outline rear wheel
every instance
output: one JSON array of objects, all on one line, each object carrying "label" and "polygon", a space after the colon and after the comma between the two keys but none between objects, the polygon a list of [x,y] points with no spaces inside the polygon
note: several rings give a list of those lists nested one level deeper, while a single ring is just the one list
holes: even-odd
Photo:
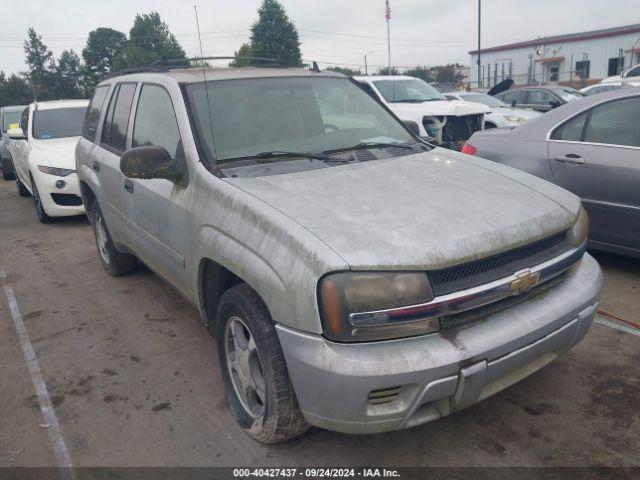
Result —
[{"label": "rear wheel", "polygon": [[5,180],[11,180],[15,178],[13,171],[11,160],[7,158],[1,158],[0,161],[0,165],[2,169],[2,178]]},{"label": "rear wheel", "polygon": [[103,266],[109,275],[118,276],[132,272],[136,267],[136,257],[132,255],[119,252],[115,247],[112,240],[103,216],[98,204],[97,200],[93,200],[90,207],[90,213],[89,217],[92,223],[96,242],[100,259]]},{"label": "rear wheel", "polygon": [[43,204],[36,185],[35,180],[31,177],[31,182],[34,202],[38,219],[42,223],[50,223],[54,221],[54,219],[46,213],[45,208]]},{"label": "rear wheel", "polygon": [[267,309],[260,297],[247,284],[240,284],[229,289],[221,298],[216,325],[219,358],[230,410],[238,423],[249,436],[262,443],[268,444],[280,442],[297,436],[305,432],[309,427],[303,416],[296,399],[273,322]]},{"label": "rear wheel", "polygon": [[30,193],[23,183],[22,183],[17,175],[15,179],[19,196],[24,197],[26,197],[30,195]]}]

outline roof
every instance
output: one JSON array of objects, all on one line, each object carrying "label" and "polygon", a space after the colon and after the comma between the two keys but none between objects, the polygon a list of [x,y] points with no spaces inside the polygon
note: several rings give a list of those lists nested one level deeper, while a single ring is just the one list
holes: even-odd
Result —
[{"label": "roof", "polygon": [[27,109],[27,105],[13,105],[11,106],[6,106],[0,107],[1,112],[22,112],[26,107]]},{"label": "roof", "polygon": [[[527,41],[508,44],[482,49],[481,48],[480,53],[486,53],[532,47],[540,46],[544,44],[562,43],[592,39],[604,38],[608,37],[640,32],[640,24],[630,25],[610,28],[577,33],[567,34],[545,37],[541,37]],[[478,55],[478,50],[469,51],[469,55]]]},{"label": "roof", "polygon": [[35,102],[30,105],[35,105],[37,102],[37,110],[44,110],[64,108],[81,107],[85,107],[89,105],[89,100],[59,100]]},{"label": "roof", "polygon": [[418,78],[416,77],[400,75],[379,75],[381,76],[375,75],[377,76],[354,76],[353,79],[357,81],[363,81],[370,80],[368,81],[383,80],[415,80]]},{"label": "roof", "polygon": [[[518,86],[513,85],[510,89],[504,91],[521,90],[533,90],[531,89],[540,90],[576,90],[572,87],[563,85],[540,85]],[[498,93],[503,93],[502,91]]]},{"label": "roof", "polygon": [[118,76],[117,74],[101,83],[109,83],[124,78],[143,81],[157,75],[173,77],[178,83],[193,83],[202,82],[205,74],[208,81],[256,78],[285,77],[326,77],[347,78],[339,73],[327,71],[319,72],[315,72],[302,68],[280,68],[258,67],[235,68],[231,67],[223,68],[209,68],[203,69],[199,67],[197,68],[181,68],[165,70],[152,70],[135,73],[128,73]]}]

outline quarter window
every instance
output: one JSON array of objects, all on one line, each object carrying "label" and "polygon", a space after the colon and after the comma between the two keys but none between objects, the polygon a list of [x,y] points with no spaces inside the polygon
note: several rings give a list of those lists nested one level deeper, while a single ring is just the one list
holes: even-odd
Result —
[{"label": "quarter window", "polygon": [[126,148],[126,137],[131,107],[136,87],[136,84],[120,84],[117,91],[113,93],[102,134],[102,143],[110,146],[115,150],[122,153]]},{"label": "quarter window", "polygon": [[154,145],[164,147],[174,159],[182,154],[179,130],[175,112],[169,94],[164,88],[154,85],[144,85],[139,96],[135,119],[132,143],[133,147]]},{"label": "quarter window", "polygon": [[83,127],[83,137],[94,143],[99,119],[109,88],[109,85],[104,85],[97,88],[87,110]]}]

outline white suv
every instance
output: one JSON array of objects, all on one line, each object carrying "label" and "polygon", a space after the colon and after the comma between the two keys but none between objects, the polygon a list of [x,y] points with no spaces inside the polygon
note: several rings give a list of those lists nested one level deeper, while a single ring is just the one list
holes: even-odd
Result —
[{"label": "white suv", "polygon": [[457,100],[453,101],[447,100],[444,95],[423,80],[414,77],[404,76],[358,76],[353,79],[371,96],[388,107],[396,116],[407,124],[418,135],[423,138],[446,148],[459,150],[468,138],[475,132],[484,128],[484,118],[485,114],[491,113],[491,109],[484,104]]},{"label": "white suv", "polygon": [[7,132],[11,139],[9,147],[14,163],[18,193],[22,196],[33,195],[38,218],[43,223],[49,223],[56,217],[79,215],[86,213],[81,199],[78,180],[75,168],[75,147],[82,130],[83,121],[88,104],[88,100],[63,100],[56,101],[32,103],[24,111],[21,117],[19,127]]}]

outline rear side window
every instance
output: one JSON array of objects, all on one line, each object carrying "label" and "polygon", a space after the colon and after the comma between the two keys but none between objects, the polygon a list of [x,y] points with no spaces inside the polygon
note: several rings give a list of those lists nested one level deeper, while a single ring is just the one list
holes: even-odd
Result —
[{"label": "rear side window", "polygon": [[101,142],[118,152],[123,152],[126,148],[126,137],[129,119],[132,103],[136,88],[136,84],[120,84],[117,90],[112,96],[107,113],[103,130]]},{"label": "rear side window", "polygon": [[182,155],[178,125],[173,105],[168,93],[164,88],[154,85],[143,85],[139,98],[135,118],[132,145],[134,147],[155,145],[164,147],[173,159]]},{"label": "rear side window", "polygon": [[94,143],[100,115],[109,89],[109,85],[104,85],[96,88],[96,90],[87,110],[84,121],[82,136],[88,140]]},{"label": "rear side window", "polygon": [[633,97],[609,102],[593,108],[583,135],[583,141],[587,142],[594,143],[640,147],[640,97]]}]

